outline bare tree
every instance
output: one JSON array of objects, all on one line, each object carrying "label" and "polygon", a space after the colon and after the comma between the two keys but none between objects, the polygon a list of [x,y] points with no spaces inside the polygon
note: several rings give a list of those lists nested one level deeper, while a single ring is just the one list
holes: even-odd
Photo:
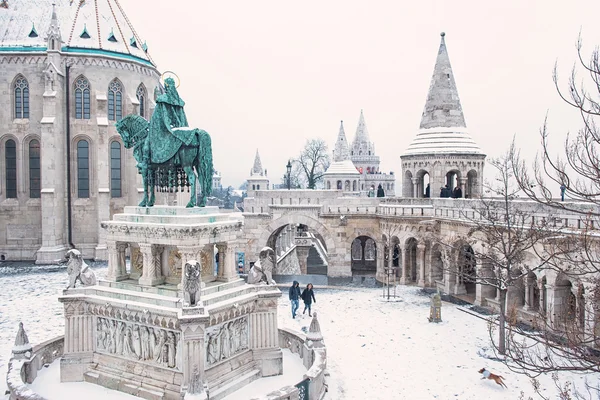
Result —
[{"label": "bare tree", "polygon": [[[597,124],[597,119],[600,115],[600,55],[598,47],[593,51],[589,61],[585,61],[582,51],[582,40],[580,35],[576,46],[579,66],[589,77],[592,90],[588,91],[584,82],[578,83],[577,66],[573,67],[568,80],[567,89],[563,91],[559,82],[558,67],[554,67],[553,80],[560,97],[579,112],[583,127],[574,135],[567,134],[562,150],[563,155],[556,155],[550,144],[547,117],[540,131],[541,141],[541,151],[530,168],[521,157],[513,140],[513,164],[516,180],[526,196],[538,203],[579,216],[580,223],[576,226],[569,226],[565,233],[550,240],[547,249],[550,259],[548,266],[564,277],[576,283],[574,296],[582,299],[574,305],[569,304],[570,309],[562,318],[567,320],[553,320],[542,314],[536,320],[535,335],[515,328],[511,342],[511,356],[522,370],[530,376],[557,371],[586,371],[600,372],[600,357],[598,335],[600,307],[600,245],[597,231],[600,213],[600,129]],[[559,187],[564,193],[567,201],[551,196]]]},{"label": "bare tree", "polygon": [[[446,251],[452,254],[458,265],[450,265],[446,267],[448,275],[454,275],[458,281],[467,284],[477,284],[493,288],[497,294],[499,311],[498,332],[497,342],[492,339],[495,349],[502,355],[506,355],[507,341],[506,327],[510,326],[508,319],[511,315],[511,309],[507,302],[509,288],[520,286],[529,273],[544,267],[546,259],[540,250],[545,239],[556,232],[548,232],[545,218],[538,218],[539,205],[532,203],[533,207],[524,207],[518,200],[519,188],[514,179],[511,151],[499,158],[488,161],[498,174],[493,183],[484,183],[486,196],[476,201],[472,209],[461,209],[461,219],[466,221],[469,228],[467,233],[447,240],[448,235],[438,236],[437,241],[446,247]],[[533,265],[527,260],[536,255],[541,260]],[[496,325],[490,324],[491,329]]]},{"label": "bare tree", "polygon": [[306,180],[306,185],[308,189],[315,189],[317,185],[322,179],[323,175],[329,166],[330,162],[327,145],[323,139],[309,139],[306,143],[304,148],[298,158],[294,160],[294,163],[299,165]]}]

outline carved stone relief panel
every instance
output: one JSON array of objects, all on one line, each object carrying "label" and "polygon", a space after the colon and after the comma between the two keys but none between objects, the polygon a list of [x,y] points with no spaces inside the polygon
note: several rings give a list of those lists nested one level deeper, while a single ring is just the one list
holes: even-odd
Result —
[{"label": "carved stone relief panel", "polygon": [[131,257],[131,273],[139,274],[140,276],[142,275],[143,267],[143,257],[141,252],[138,246],[132,246],[130,247]]},{"label": "carved stone relief panel", "polygon": [[171,248],[169,251],[168,263],[170,275],[172,277],[177,277],[181,278],[181,270],[182,266],[181,255],[177,249]]},{"label": "carved stone relief panel", "polygon": [[132,360],[155,364],[165,367],[181,370],[181,357],[179,353],[180,339],[180,333],[175,331],[102,317],[98,317],[96,323],[96,352],[110,354],[124,357]]},{"label": "carved stone relief panel", "polygon": [[202,268],[202,276],[210,276],[214,275],[214,267],[213,263],[212,256],[208,251],[204,250],[203,249],[200,253],[200,261]]},{"label": "carved stone relief panel", "polygon": [[221,361],[229,359],[239,353],[249,348],[249,335],[248,320],[247,316],[228,321],[220,325],[208,327],[205,332],[206,360],[206,366],[207,368]]}]

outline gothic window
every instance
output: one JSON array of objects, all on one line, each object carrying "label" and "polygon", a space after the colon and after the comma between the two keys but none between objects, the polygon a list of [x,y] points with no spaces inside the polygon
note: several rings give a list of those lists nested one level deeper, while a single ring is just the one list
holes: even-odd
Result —
[{"label": "gothic window", "polygon": [[352,259],[355,260],[362,260],[362,244],[360,239],[356,238],[352,243],[351,248]]},{"label": "gothic window", "polygon": [[30,198],[41,198],[41,176],[40,153],[40,144],[38,140],[31,140],[29,143],[29,178]]},{"label": "gothic window", "polygon": [[16,151],[16,144],[14,140],[7,140],[5,145],[5,149],[6,183],[6,198],[17,198],[17,174]]},{"label": "gothic window", "polygon": [[108,94],[108,119],[112,121],[118,121],[122,119],[122,97],[123,91],[121,83],[117,80],[113,80],[109,85]]},{"label": "gothic window", "polygon": [[15,119],[29,119],[29,87],[28,82],[23,76],[19,76],[15,81],[14,86],[15,113]]},{"label": "gothic window", "polygon": [[140,84],[137,90],[136,95],[139,102],[139,115],[142,117],[146,118],[146,103],[147,93],[145,87],[141,84]]},{"label": "gothic window", "polygon": [[90,119],[90,88],[89,81],[83,77],[78,77],[75,83],[75,109],[76,119]]},{"label": "gothic window", "polygon": [[365,260],[370,261],[376,260],[375,259],[375,243],[372,238],[371,240],[370,238],[366,240],[365,245]]},{"label": "gothic window", "polygon": [[[89,198],[89,143],[85,140],[81,140],[77,142],[77,178],[78,198]],[[111,146],[111,168],[112,166],[112,144]],[[112,167],[111,169],[111,175],[112,173]]]},{"label": "gothic window", "polygon": [[121,146],[119,142],[115,141],[111,143],[110,154],[111,167],[110,174],[110,184],[111,197],[115,198],[117,197],[121,197]]}]

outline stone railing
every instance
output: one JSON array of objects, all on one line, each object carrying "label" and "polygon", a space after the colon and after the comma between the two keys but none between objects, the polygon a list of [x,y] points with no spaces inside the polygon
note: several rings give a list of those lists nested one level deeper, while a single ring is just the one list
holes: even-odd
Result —
[{"label": "stone railing", "polygon": [[[281,348],[286,348],[301,358],[304,366],[308,369],[304,375],[302,380],[295,385],[285,386],[264,396],[252,398],[251,400],[301,400],[305,399],[316,400],[322,399],[326,393],[327,387],[325,380],[327,357],[315,311],[309,331],[306,335],[284,328],[279,328],[279,341]],[[308,392],[305,391],[308,386]]]},{"label": "stone railing", "polygon": [[58,358],[62,356],[64,347],[64,336],[60,336],[32,347],[31,355],[26,353],[21,357],[12,356],[8,364],[8,371],[6,380],[8,389],[10,393],[9,400],[44,400],[46,399],[33,391],[26,385],[31,383],[36,379],[38,371],[46,365],[50,364]]}]

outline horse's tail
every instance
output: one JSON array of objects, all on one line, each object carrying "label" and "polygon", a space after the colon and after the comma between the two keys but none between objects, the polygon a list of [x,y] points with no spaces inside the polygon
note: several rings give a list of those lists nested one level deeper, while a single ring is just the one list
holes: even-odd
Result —
[{"label": "horse's tail", "polygon": [[202,191],[204,197],[210,196],[212,192],[213,162],[211,139],[209,134],[203,130],[199,130],[199,147],[198,151],[197,164],[196,166]]}]

